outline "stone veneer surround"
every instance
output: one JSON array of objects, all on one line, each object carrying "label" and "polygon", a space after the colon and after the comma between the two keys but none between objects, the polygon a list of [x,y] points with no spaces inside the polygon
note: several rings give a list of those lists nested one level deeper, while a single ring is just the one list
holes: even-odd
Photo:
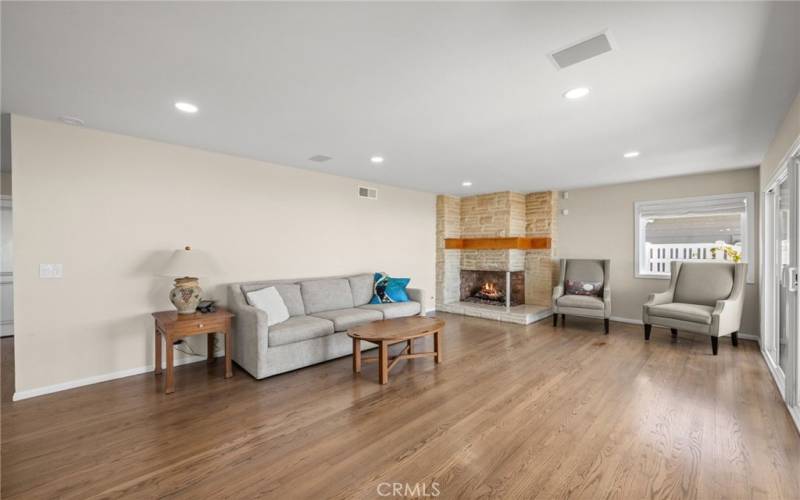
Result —
[{"label": "stone veneer surround", "polygon": [[[456,310],[460,300],[460,270],[511,271],[525,271],[525,304],[549,307],[552,290],[556,280],[557,267],[555,261],[557,193],[548,191],[527,194],[503,192],[463,197],[440,195],[437,199],[437,240],[436,253],[437,310]],[[551,237],[551,248],[543,250],[445,250],[444,238],[515,237]]]}]

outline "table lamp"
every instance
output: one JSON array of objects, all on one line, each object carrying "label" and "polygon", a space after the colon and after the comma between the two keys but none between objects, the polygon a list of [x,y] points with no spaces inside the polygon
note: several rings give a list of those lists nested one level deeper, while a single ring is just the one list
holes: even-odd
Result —
[{"label": "table lamp", "polygon": [[175,278],[175,285],[170,294],[170,300],[180,314],[194,314],[200,300],[202,290],[199,286],[198,276],[204,276],[212,267],[210,260],[207,255],[196,250],[192,250],[189,245],[183,249],[175,250],[161,273],[162,276]]}]

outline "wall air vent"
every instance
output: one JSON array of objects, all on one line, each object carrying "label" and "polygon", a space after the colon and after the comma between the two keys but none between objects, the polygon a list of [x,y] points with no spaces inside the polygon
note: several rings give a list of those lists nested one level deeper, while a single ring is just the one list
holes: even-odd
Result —
[{"label": "wall air vent", "polygon": [[315,155],[309,158],[309,160],[316,162],[324,162],[328,161],[332,159],[333,158],[325,155]]},{"label": "wall air vent", "polygon": [[551,59],[559,69],[562,69],[598,56],[613,49],[611,41],[608,36],[608,33],[603,33],[592,37],[550,54]]},{"label": "wall air vent", "polygon": [[358,194],[359,198],[363,198],[367,199],[376,200],[378,195],[377,189],[363,186],[358,186]]}]

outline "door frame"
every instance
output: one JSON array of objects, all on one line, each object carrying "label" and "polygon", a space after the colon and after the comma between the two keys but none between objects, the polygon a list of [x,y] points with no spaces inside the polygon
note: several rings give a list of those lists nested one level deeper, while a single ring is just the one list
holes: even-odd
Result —
[{"label": "door frame", "polygon": [[761,311],[761,351],[770,372],[799,431],[800,431],[800,290],[795,295],[791,310],[790,325],[794,330],[794,335],[789,335],[787,347],[788,351],[788,361],[785,373],[774,363],[766,350],[771,336],[777,334],[776,310],[775,306],[777,285],[775,271],[774,224],[775,220],[774,191],[781,182],[788,178],[793,189],[790,208],[791,212],[790,243],[792,247],[792,264],[796,267],[800,266],[800,248],[798,248],[798,234],[800,234],[800,139],[798,137],[761,193],[761,223],[760,253],[762,257],[760,269]]},{"label": "door frame", "polygon": [[[6,300],[6,294],[10,294],[10,298],[12,305],[12,315],[11,319],[4,318],[0,318],[0,337],[4,337],[13,336],[14,332],[13,307],[13,300],[14,282],[13,271],[6,271],[0,270],[0,300]],[[13,205],[12,196],[8,195],[0,195],[0,210],[13,210]]]}]

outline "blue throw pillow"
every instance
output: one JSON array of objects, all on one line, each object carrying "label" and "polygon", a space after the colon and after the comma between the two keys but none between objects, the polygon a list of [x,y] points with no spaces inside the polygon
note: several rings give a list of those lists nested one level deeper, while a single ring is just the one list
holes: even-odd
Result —
[{"label": "blue throw pillow", "polygon": [[374,273],[373,299],[369,302],[373,304],[403,302],[408,302],[409,298],[405,289],[410,281],[410,278],[393,278],[384,273]]}]

